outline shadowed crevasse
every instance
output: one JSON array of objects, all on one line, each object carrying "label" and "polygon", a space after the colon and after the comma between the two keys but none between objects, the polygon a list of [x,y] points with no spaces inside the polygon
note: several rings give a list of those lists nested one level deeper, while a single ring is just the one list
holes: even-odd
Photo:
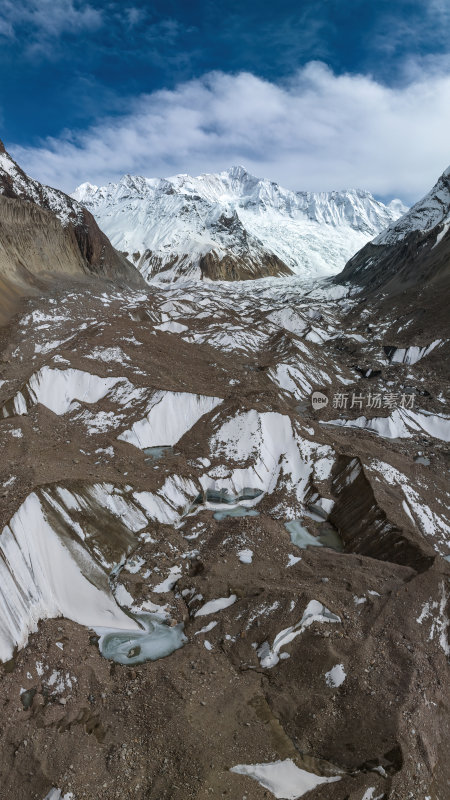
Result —
[{"label": "shadowed crevasse", "polygon": [[419,572],[425,571],[433,564],[435,556],[430,546],[422,539],[419,544],[412,532],[399,528],[388,519],[386,513],[378,504],[371,485],[365,473],[359,458],[340,456],[335,465],[332,481],[332,489],[336,502],[328,519],[337,528],[344,544],[344,550],[410,567]]}]

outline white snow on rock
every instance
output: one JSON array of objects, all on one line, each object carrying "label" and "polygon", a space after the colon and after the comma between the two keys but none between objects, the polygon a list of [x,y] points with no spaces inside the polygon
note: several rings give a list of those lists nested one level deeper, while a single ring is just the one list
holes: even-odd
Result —
[{"label": "white snow on rock", "polygon": [[445,587],[443,580],[440,585],[440,600],[431,600],[425,603],[419,616],[416,621],[421,625],[426,621],[430,623],[429,640],[433,640],[435,636],[446,656],[450,656],[450,647],[448,639],[448,630],[450,622],[446,614],[446,609],[448,597]]},{"label": "white snow on rock", "polygon": [[45,509],[34,491],[27,498],[2,532],[0,539],[0,660],[4,661],[10,658],[16,646],[23,647],[26,643],[30,632],[35,632],[40,619],[62,616],[89,627],[102,626],[135,629],[137,625],[117,605],[110,591],[106,574],[83,545],[83,538],[81,528],[78,537],[63,536],[50,525]]},{"label": "white snow on rock", "polygon": [[443,343],[441,339],[438,339],[433,341],[430,345],[421,347],[417,346],[411,346],[407,348],[395,348],[394,352],[390,355],[389,360],[392,363],[403,363],[409,365],[413,365],[431,353],[435,348]]},{"label": "white snow on rock", "polygon": [[177,565],[170,568],[168,577],[160,583],[153,588],[153,592],[158,593],[166,593],[172,590],[175,585],[181,576],[181,566]]},{"label": "white snow on rock", "polygon": [[63,226],[67,226],[71,222],[75,224],[82,222],[83,218],[83,210],[78,202],[63,193],[63,192],[41,184],[23,173],[17,166],[11,157],[6,153],[0,153],[0,172],[5,172],[12,178],[12,185],[16,194],[26,199],[30,199],[37,204],[45,206],[45,202],[47,202],[51,210],[60,220]]},{"label": "white snow on rock", "polygon": [[247,564],[251,564],[253,559],[253,551],[250,549],[246,548],[239,551],[238,552],[239,561],[242,563]]},{"label": "white snow on rock", "polygon": [[341,623],[340,617],[332,612],[319,602],[315,600],[311,600],[308,604],[300,621],[294,625],[282,630],[275,638],[271,648],[266,641],[260,646],[257,652],[262,668],[271,668],[278,664],[281,658],[286,658],[288,654],[279,652],[283,648],[295,638],[306,630],[309,626],[315,622],[326,623],[324,622]]},{"label": "white snow on rock", "polygon": [[250,765],[241,764],[231,768],[231,772],[248,776],[258,781],[262,786],[270,791],[275,797],[281,800],[296,800],[320,785],[340,781],[340,776],[322,777],[299,768],[290,758],[270,763]]},{"label": "white snow on rock", "polygon": [[[448,551],[450,544],[450,521],[443,508],[440,516],[426,504],[419,491],[415,488],[411,479],[389,464],[375,459],[370,462],[367,467],[382,476],[383,480],[393,486],[396,484],[401,487],[407,505],[406,512],[424,535],[431,538],[432,543],[436,550],[442,554]],[[357,477],[356,468],[353,475]]]},{"label": "white snow on rock", "polygon": [[392,245],[402,240],[413,231],[418,231],[426,233],[437,227],[446,226],[450,221],[449,211],[450,205],[450,167],[448,167],[428,194],[414,205],[398,220],[390,224],[388,228],[373,240],[374,245]]},{"label": "white snow on rock", "polygon": [[281,362],[268,371],[268,375],[279,388],[294,395],[299,400],[309,397],[312,391],[314,385],[324,385],[332,383],[329,375],[325,370],[318,367],[317,360],[307,351],[309,359],[303,354],[301,358],[297,359],[297,365]]},{"label": "white snow on rock", "polygon": [[342,685],[345,680],[347,676],[343,664],[336,664],[332,669],[325,673],[325,680],[328,687],[332,688],[336,688]]},{"label": "white snow on rock", "polygon": [[360,428],[365,429],[384,438],[410,438],[416,433],[426,433],[432,437],[446,442],[450,441],[450,417],[443,415],[434,414],[422,410],[417,412],[404,408],[397,408],[389,416],[368,418],[364,416],[353,419],[336,419],[325,422],[321,420],[321,424],[353,428]]},{"label": "white snow on rock", "polygon": [[162,487],[158,490],[156,494],[149,492],[134,492],[133,497],[146,514],[149,519],[156,520],[164,524],[171,524],[176,525],[187,510],[194,499],[198,494],[198,486],[192,480],[176,475],[171,475],[165,481]]},{"label": "white snow on rock", "polygon": [[155,326],[155,329],[165,332],[174,333],[180,333],[188,330],[188,326],[178,322],[174,321],[168,321]]},{"label": "white snow on rock", "polygon": [[85,357],[94,360],[99,360],[108,363],[117,363],[121,364],[129,362],[130,360],[129,356],[119,347],[95,347],[90,354]]},{"label": "white snow on rock", "polygon": [[217,621],[212,621],[209,623],[194,634],[195,635],[203,634],[208,632],[212,630],[212,629],[218,625]]},{"label": "white snow on rock", "polygon": [[[199,479],[203,489],[224,489],[236,496],[246,488],[251,488],[269,494],[273,492],[279,481],[283,480],[285,488],[299,504],[302,502],[309,479],[313,473],[316,479],[325,479],[329,476],[333,463],[333,452],[329,446],[319,445],[302,438],[294,427],[289,417],[276,412],[261,412],[252,410],[239,413],[223,423],[210,440],[210,451],[218,459],[223,459],[229,466],[211,470]],[[247,467],[237,466],[247,462]]]},{"label": "white snow on rock", "polygon": [[[376,787],[369,787],[365,792],[361,800],[381,800],[385,797],[384,792],[382,794],[375,796]],[[427,798],[424,799],[427,800]]]},{"label": "white snow on rock", "polygon": [[270,312],[267,316],[267,319],[284,329],[300,335],[308,328],[312,321],[305,316],[297,309],[289,306],[284,308],[280,308]]},{"label": "white snow on rock", "polygon": [[64,370],[44,366],[30,378],[24,389],[16,394],[13,400],[13,408],[9,411],[6,404],[1,411],[4,417],[14,415],[26,415],[30,406],[40,403],[57,415],[62,415],[70,411],[76,402],[95,403],[104,397],[122,378],[103,378],[86,372],[71,368]]},{"label": "white snow on rock", "polygon": [[228,597],[224,597],[209,601],[196,611],[195,617],[208,615],[212,614],[229,607],[235,603],[236,599],[236,595],[232,594]]},{"label": "white snow on rock", "polygon": [[43,800],[75,800],[75,796],[72,792],[66,793],[63,795],[61,790],[53,787]]},{"label": "white snow on rock", "polygon": [[120,434],[118,438],[141,449],[157,446],[170,445],[175,445],[184,434],[204,415],[211,411],[223,402],[221,398],[200,395],[184,392],[157,391],[152,398],[146,417],[133,424],[132,428]]}]

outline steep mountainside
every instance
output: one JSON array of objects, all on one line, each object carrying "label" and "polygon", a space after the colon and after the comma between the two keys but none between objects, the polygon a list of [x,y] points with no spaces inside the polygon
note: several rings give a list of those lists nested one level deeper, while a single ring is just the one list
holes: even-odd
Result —
[{"label": "steep mountainside", "polygon": [[42,287],[49,277],[82,277],[89,274],[138,286],[143,282],[140,275],[121,253],[115,250],[90,213],[78,203],[62,192],[43,185],[27,176],[8,154],[0,141],[0,286],[2,290],[0,297],[0,320],[5,318],[13,310],[17,297]]},{"label": "steep mountainside", "polygon": [[410,209],[402,218],[392,224],[382,233],[355,255],[346,265],[343,271],[338,277],[338,282],[349,281],[361,285],[368,291],[383,289],[391,295],[412,287],[425,288],[440,288],[448,287],[450,282],[450,166],[441,176],[430,192]]},{"label": "steep mountainside", "polygon": [[386,207],[367,192],[357,190],[325,193],[291,192],[272,182],[249,175],[243,167],[234,167],[218,174],[206,174],[195,177],[180,175],[166,179],[152,179],[127,175],[116,184],[98,187],[85,182],[71,195],[91,211],[114,245],[129,256],[147,279],[170,282],[180,277],[235,280],[293,273],[310,276],[335,274],[354,252],[406,210],[398,200]]}]

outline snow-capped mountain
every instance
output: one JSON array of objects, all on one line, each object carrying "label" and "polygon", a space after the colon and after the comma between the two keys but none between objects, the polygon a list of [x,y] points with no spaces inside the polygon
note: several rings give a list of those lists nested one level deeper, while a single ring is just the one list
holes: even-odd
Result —
[{"label": "snow-capped mountain", "polygon": [[0,142],[0,194],[7,197],[27,200],[49,210],[55,214],[65,227],[70,223],[77,226],[82,224],[84,215],[83,208],[72,198],[61,191],[41,184],[26,174],[12,158]]},{"label": "snow-capped mountain", "polygon": [[[94,273],[109,279],[121,279],[140,285],[143,279],[128,261],[113,248],[105,235],[99,228],[91,213],[75,200],[61,191],[40,183],[26,174],[8,153],[0,140],[0,196],[1,200],[0,223],[2,234],[0,238],[0,279],[13,279],[14,283],[30,284],[30,274],[45,273],[75,274]],[[28,241],[28,249],[25,255],[25,237]],[[18,250],[18,241],[22,244]]]},{"label": "snow-capped mountain", "polygon": [[443,226],[447,231],[450,225],[450,165],[440,177],[428,194],[414,205],[401,219],[390,224],[387,230],[382,232],[374,241],[376,245],[397,243],[414,231],[427,233],[438,226]]},{"label": "snow-capped mountain", "polygon": [[450,243],[450,167],[447,167],[432,189],[403,216],[391,225],[353,257],[349,261],[338,280],[355,282],[366,287],[378,290],[382,286],[392,293],[404,289],[409,286],[418,286],[422,289],[428,285],[443,286],[445,282],[449,283]]},{"label": "snow-capped mountain", "polygon": [[165,179],[125,176],[116,184],[99,187],[84,182],[71,196],[91,211],[116,248],[127,253],[146,278],[166,282],[182,277],[232,280],[293,273],[312,276],[336,274],[357,250],[407,210],[399,200],[385,206],[366,191],[355,190],[315,193],[290,191],[270,181],[256,178],[239,166],[217,174],[205,174],[195,177],[180,175]]}]

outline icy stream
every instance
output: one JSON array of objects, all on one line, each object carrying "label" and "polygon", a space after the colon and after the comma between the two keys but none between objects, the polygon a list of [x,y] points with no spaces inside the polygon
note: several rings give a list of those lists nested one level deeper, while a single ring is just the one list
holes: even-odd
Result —
[{"label": "icy stream", "polygon": [[242,503],[249,503],[262,496],[263,490],[248,487],[244,487],[239,493],[232,495],[226,488],[216,489],[208,488],[197,496],[187,512],[189,514],[194,513],[203,508],[215,511],[214,518],[217,520],[222,520],[227,517],[259,516],[259,512]]}]

